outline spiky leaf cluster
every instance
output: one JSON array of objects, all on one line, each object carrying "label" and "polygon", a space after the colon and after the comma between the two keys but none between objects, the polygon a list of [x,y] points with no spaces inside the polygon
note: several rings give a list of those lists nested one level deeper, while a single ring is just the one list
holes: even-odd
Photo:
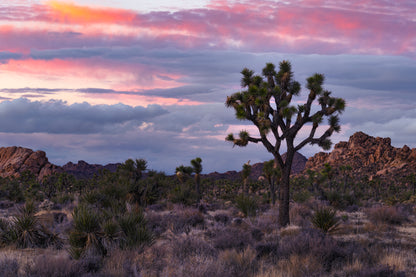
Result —
[{"label": "spiky leaf cluster", "polygon": [[[234,109],[236,117],[241,120],[250,120],[259,130],[260,137],[253,137],[246,131],[241,131],[238,137],[230,133],[225,139],[238,146],[245,146],[250,142],[262,142],[268,151],[277,154],[279,150],[281,141],[288,139],[293,140],[304,125],[310,123],[312,127],[309,136],[297,145],[293,146],[296,151],[308,144],[317,144],[327,150],[331,145],[329,138],[333,132],[340,132],[339,116],[345,108],[345,101],[341,98],[332,97],[330,91],[324,90],[323,85],[325,78],[323,74],[316,73],[307,79],[306,88],[310,91],[306,103],[299,105],[292,105],[293,96],[299,95],[301,88],[300,83],[294,80],[294,76],[290,62],[281,61],[277,72],[275,65],[268,62],[262,71],[262,75],[255,75],[253,71],[246,68],[241,71],[242,76],[241,85],[244,90],[235,93],[227,97],[226,106]],[[328,119],[328,128],[322,135],[315,137],[316,130],[326,116]],[[312,114],[312,103],[318,99],[319,109]],[[276,143],[271,143],[268,138],[270,132],[274,136]],[[280,158],[279,162],[284,163]]]}]

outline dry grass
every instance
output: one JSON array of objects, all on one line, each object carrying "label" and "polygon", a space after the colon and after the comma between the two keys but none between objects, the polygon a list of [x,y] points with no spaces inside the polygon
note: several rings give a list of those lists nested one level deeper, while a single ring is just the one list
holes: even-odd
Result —
[{"label": "dry grass", "polygon": [[[113,249],[103,260],[92,259],[78,262],[69,259],[67,250],[38,249],[34,250],[19,250],[4,247],[0,253],[0,276],[35,276],[40,274],[52,276],[70,276],[70,274],[86,274],[88,266],[96,267],[97,272],[90,272],[88,276],[200,276],[204,277],[219,276],[248,276],[265,277],[278,276],[382,276],[402,276],[400,271],[406,272],[406,276],[416,276],[416,254],[413,250],[416,246],[416,217],[406,216],[405,211],[399,208],[383,207],[370,208],[354,212],[344,212],[337,214],[345,218],[338,233],[334,234],[324,234],[311,228],[311,207],[318,207],[323,204],[312,200],[302,204],[295,203],[291,207],[291,216],[293,225],[278,229],[278,207],[272,207],[253,218],[239,219],[234,208],[211,210],[203,214],[195,208],[178,205],[167,205],[170,210],[150,210],[146,212],[149,226],[156,236],[155,243],[142,249],[134,249],[130,251]],[[51,213],[44,212],[45,220],[53,225]],[[65,224],[69,224],[72,218],[68,217]]]},{"label": "dry grass", "polygon": [[399,271],[405,271],[407,267],[409,255],[409,253],[407,253],[397,252],[393,250],[394,251],[386,251],[385,255],[380,259],[380,264],[385,265],[387,265]]}]

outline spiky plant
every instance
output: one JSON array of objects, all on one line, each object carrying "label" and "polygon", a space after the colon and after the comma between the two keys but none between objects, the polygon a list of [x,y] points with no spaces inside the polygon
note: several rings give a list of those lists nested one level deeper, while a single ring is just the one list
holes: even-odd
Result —
[{"label": "spiky plant", "polygon": [[195,174],[196,194],[197,192],[198,202],[199,202],[201,198],[200,185],[201,179],[200,175],[202,171],[202,160],[200,157],[194,158],[196,159],[191,160],[191,164],[193,168],[193,171]]},{"label": "spiky plant", "polygon": [[120,246],[123,248],[131,248],[143,245],[144,244],[152,242],[153,238],[151,233],[146,227],[146,221],[143,214],[141,210],[136,210],[123,215],[118,221],[119,225],[123,234],[122,237]]},{"label": "spiky plant", "polygon": [[103,243],[103,235],[101,231],[100,224],[100,215],[92,209],[88,209],[88,207],[84,206],[79,206],[74,209],[73,215],[72,213],[74,229],[70,233],[69,238],[70,246],[70,253],[73,258],[77,259],[79,258],[88,251],[99,255],[106,255],[106,249]]},{"label": "spiky plant", "polygon": [[238,196],[235,198],[237,208],[246,216],[255,216],[258,207],[256,199],[252,197],[242,194]]},{"label": "spiky plant", "polygon": [[338,218],[336,216],[336,211],[331,208],[325,207],[321,207],[316,210],[312,218],[312,223],[314,227],[321,230],[325,233],[330,233],[336,231],[339,227],[340,222]]}]

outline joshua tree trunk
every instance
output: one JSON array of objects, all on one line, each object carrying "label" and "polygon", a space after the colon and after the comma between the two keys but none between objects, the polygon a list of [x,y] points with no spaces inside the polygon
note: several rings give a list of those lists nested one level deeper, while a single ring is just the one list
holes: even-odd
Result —
[{"label": "joshua tree trunk", "polygon": [[[283,168],[281,168],[282,173],[280,194],[279,195],[279,223],[281,227],[289,225],[290,221],[289,212],[290,188],[290,179],[291,169],[295,152],[294,148],[289,146],[286,155],[286,159]],[[275,166],[279,166],[278,162]],[[275,159],[276,164],[277,159]]]},{"label": "joshua tree trunk", "polygon": [[200,174],[195,174],[196,191],[197,193],[197,202],[199,203],[201,199],[200,186]]}]

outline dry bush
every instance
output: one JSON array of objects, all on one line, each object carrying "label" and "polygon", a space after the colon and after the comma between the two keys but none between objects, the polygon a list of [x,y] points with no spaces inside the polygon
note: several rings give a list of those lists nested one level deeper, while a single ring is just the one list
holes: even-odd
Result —
[{"label": "dry bush", "polygon": [[241,250],[245,248],[249,245],[253,245],[253,241],[251,233],[247,230],[240,228],[232,226],[227,226],[227,227],[215,229],[207,232],[208,236],[212,237],[213,244],[215,248],[222,250],[229,249],[234,249]]},{"label": "dry bush", "polygon": [[226,225],[231,222],[231,218],[228,213],[222,212],[221,213],[217,213],[214,215],[214,219],[215,221],[224,225]]},{"label": "dry bush", "polygon": [[19,264],[17,259],[16,258],[12,258],[4,257],[4,258],[0,260],[0,276],[7,277],[14,277],[18,275],[19,268]]},{"label": "dry bush", "polygon": [[170,213],[164,216],[163,220],[167,221],[169,227],[173,233],[178,234],[185,232],[185,233],[189,233],[192,228],[198,227],[203,228],[205,225],[205,220],[203,214],[196,209],[187,208],[183,207],[184,208],[177,208]]},{"label": "dry bush", "polygon": [[158,213],[152,211],[148,211],[147,213],[146,211],[146,225],[149,230],[156,236],[154,237],[158,237],[168,229],[168,221],[165,220],[164,216]]},{"label": "dry bush", "polygon": [[323,267],[328,271],[333,267],[339,264],[347,259],[352,257],[353,253],[353,249],[343,247],[340,245],[333,239],[314,229],[306,229],[297,235],[288,237],[281,240],[278,252],[280,257],[284,257],[287,258],[293,255],[309,255],[318,258]]},{"label": "dry bush", "polygon": [[256,251],[250,247],[246,247],[243,251],[238,251],[234,249],[224,251],[220,253],[219,258],[226,266],[230,271],[230,276],[234,276],[238,277],[239,276],[244,277],[249,276],[253,276],[257,270]]},{"label": "dry bush", "polygon": [[289,225],[280,230],[280,235],[281,237],[290,236],[294,236],[299,234],[301,230],[302,229],[298,226],[294,225]]},{"label": "dry bush", "polygon": [[200,238],[193,236],[185,236],[185,237],[174,240],[171,245],[172,249],[172,253],[175,253],[175,256],[178,260],[180,262],[184,261],[187,258],[191,256],[216,257],[218,253],[216,249],[204,240]]},{"label": "dry bush", "polygon": [[33,263],[28,265],[24,269],[26,276],[31,277],[44,276],[65,277],[80,276],[87,271],[82,271],[83,267],[79,267],[78,262],[73,262],[75,261],[69,259],[69,257],[59,256],[42,255],[33,260]]},{"label": "dry bush", "polygon": [[311,210],[310,208],[304,205],[296,203],[295,203],[291,206],[290,211],[290,216],[291,224],[303,227],[308,227],[312,224],[310,224],[310,219],[312,215]]},{"label": "dry bush", "polygon": [[372,267],[368,267],[358,271],[346,272],[346,276],[355,277],[406,277],[406,274],[403,272],[398,272],[396,271],[392,268],[388,266],[384,265],[377,265]]},{"label": "dry bush", "polygon": [[379,207],[375,207],[367,209],[367,215],[370,220],[376,224],[386,224],[399,225],[407,221],[408,221],[408,214],[405,210],[400,207],[394,206],[383,206]]},{"label": "dry bush", "polygon": [[136,265],[132,269],[136,270],[142,274],[138,276],[164,276],[162,273],[169,264],[176,264],[177,260],[173,258],[168,245],[158,243],[160,244],[155,244],[148,248],[143,252],[139,254],[135,260]]},{"label": "dry bush", "polygon": [[256,217],[254,221],[255,225],[261,230],[265,233],[270,233],[278,229],[279,226],[278,221],[278,210],[277,206],[273,207],[272,207],[267,211]]},{"label": "dry bush", "polygon": [[389,251],[381,258],[379,263],[382,265],[386,265],[398,271],[402,271],[406,270],[407,264],[407,260],[408,254],[406,254],[394,251]]},{"label": "dry bush", "polygon": [[184,263],[180,265],[176,265],[172,264],[163,271],[162,276],[175,276],[192,277],[196,276],[201,277],[227,277],[232,276],[231,268],[227,266],[224,262],[218,259],[210,257],[202,256],[192,256],[187,259]]},{"label": "dry bush", "polygon": [[109,256],[104,258],[103,262],[103,266],[100,271],[105,273],[109,276],[134,276],[134,266],[135,260],[137,255],[135,250],[128,250],[114,249]]},{"label": "dry bush", "polygon": [[296,254],[291,256],[287,259],[281,260],[278,264],[280,271],[284,272],[284,276],[293,277],[302,277],[306,276],[310,277],[317,276],[321,276],[325,271],[324,267],[319,258],[311,254],[307,255],[300,255]]}]

